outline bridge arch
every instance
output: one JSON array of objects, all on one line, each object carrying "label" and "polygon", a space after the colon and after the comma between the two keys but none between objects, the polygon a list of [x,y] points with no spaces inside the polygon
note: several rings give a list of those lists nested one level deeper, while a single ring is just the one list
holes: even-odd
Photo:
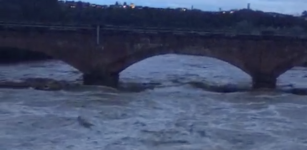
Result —
[{"label": "bridge arch", "polygon": [[303,66],[307,61],[307,53],[304,55],[298,55],[295,57],[280,64],[276,67],[276,71],[275,72],[277,77],[279,77],[280,76],[294,67]]},{"label": "bridge arch", "polygon": [[136,63],[151,57],[162,55],[171,54],[191,55],[194,56],[202,56],[214,58],[228,63],[233,66],[241,70],[246,74],[250,74],[250,72],[247,67],[241,60],[231,56],[231,52],[227,55],[223,55],[222,53],[218,53],[218,50],[210,49],[206,49],[202,47],[193,47],[190,46],[179,49],[165,47],[161,47],[151,48],[145,50],[141,50],[133,52],[126,56],[116,60],[109,64],[107,67],[109,71],[115,73],[119,73],[121,72],[132,65]]},{"label": "bridge arch", "polygon": [[[205,45],[187,46],[183,47],[181,43],[181,48],[177,46],[163,46],[151,48],[147,48],[140,50],[135,50],[126,54],[110,63],[106,67],[108,71],[114,75],[117,75],[117,80],[119,79],[118,74],[130,66],[142,60],[155,56],[169,54],[176,54],[191,55],[204,56],[214,58],[226,62],[235,67],[241,70],[252,78],[252,86],[254,89],[263,88],[276,88],[277,82],[277,78],[288,70],[296,66],[302,65],[307,59],[307,55],[301,47],[290,47],[298,53],[291,54],[287,53],[287,48],[284,48],[278,51],[277,48],[275,49],[268,49],[272,45],[266,46],[262,46],[265,48],[259,49],[255,54],[256,48],[246,49],[248,47],[242,47],[239,45],[233,45],[236,47],[229,47],[211,46],[209,50]],[[281,52],[278,56],[282,57],[276,57],[276,52]]]},{"label": "bridge arch", "polygon": [[37,31],[9,31],[3,30],[5,31],[0,30],[1,35],[0,38],[0,47],[7,48],[14,48],[22,50],[31,51],[45,54],[55,59],[60,60],[78,70],[84,73],[88,72],[91,68],[93,66],[91,60],[97,57],[101,57],[101,55],[93,52],[97,50],[95,43],[90,34],[77,33],[55,32],[57,31],[51,32],[47,31],[42,33]]},{"label": "bridge arch", "polygon": [[[73,60],[69,59],[69,57],[65,57],[65,55],[60,55],[56,53],[48,52],[50,51],[45,51],[41,49],[33,47],[14,46],[6,47],[2,47],[0,44],[0,49],[7,50],[5,51],[9,50],[12,51],[9,53],[15,53],[15,55],[26,55],[33,58],[26,59],[28,58],[22,58],[23,56],[16,56],[13,61],[12,63],[17,62],[31,61],[40,60],[52,59],[59,60],[78,70],[82,72],[82,68],[79,67],[78,62],[76,62]],[[6,61],[10,61],[8,60],[3,60]],[[19,58],[17,57],[21,57]]]},{"label": "bridge arch", "polygon": [[226,55],[222,55],[225,53],[220,53],[215,49],[206,49],[202,47],[189,46],[181,48],[177,48],[158,46],[160,47],[148,48],[140,50],[135,50],[127,54],[123,54],[122,57],[118,57],[110,63],[103,69],[108,71],[103,73],[99,72],[93,72],[90,74],[84,74],[84,81],[88,84],[103,84],[109,86],[117,86],[119,79],[119,73],[136,63],[151,57],[169,54],[174,54],[198,56],[203,56],[213,58],[227,63],[242,71],[248,75],[250,73],[246,65],[241,59],[238,59],[232,55],[236,53],[231,51]]},{"label": "bridge arch", "polygon": [[306,93],[306,92],[298,90],[299,91],[295,91],[295,87],[296,87],[298,83],[300,88],[301,87],[303,83],[305,89],[306,78],[306,74],[302,74],[305,72],[306,72],[306,68],[307,66],[305,64],[307,61],[307,54],[303,55],[299,55],[295,57],[294,57],[288,61],[286,61],[278,66],[276,70],[277,77],[276,78],[278,82],[278,85],[283,88],[289,88],[294,91],[292,91],[292,92],[300,94],[301,93]]}]

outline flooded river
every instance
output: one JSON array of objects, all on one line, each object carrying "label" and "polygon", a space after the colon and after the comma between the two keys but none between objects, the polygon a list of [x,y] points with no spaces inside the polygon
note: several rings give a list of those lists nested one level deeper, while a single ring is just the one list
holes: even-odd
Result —
[{"label": "flooded river", "polygon": [[[221,93],[209,92],[190,83],[197,82],[219,85],[251,86],[251,79],[247,74],[229,64],[212,58],[174,55],[164,55],[147,59],[132,66],[121,73],[121,82],[139,84],[143,83],[156,85],[156,87],[139,92],[128,92],[118,91],[114,89],[96,86],[81,86],[70,89],[58,91],[41,91],[30,89],[0,89],[0,150],[307,150],[307,96],[303,96],[276,92],[251,92]],[[49,61],[32,63],[1,66],[0,81],[16,81],[28,78],[52,78],[58,80],[64,80],[72,82],[80,82],[81,75],[78,71],[59,61]],[[278,80],[279,87],[289,86],[307,88],[307,69],[302,67],[296,67],[282,75]]]}]

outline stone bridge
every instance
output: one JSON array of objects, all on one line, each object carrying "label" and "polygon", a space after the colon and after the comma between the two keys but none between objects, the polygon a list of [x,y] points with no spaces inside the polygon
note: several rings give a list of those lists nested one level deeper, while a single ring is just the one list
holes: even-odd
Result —
[{"label": "stone bridge", "polygon": [[253,84],[253,88],[276,88],[276,80],[278,76],[295,66],[300,65],[307,61],[307,39],[295,37],[270,35],[246,35],[240,34],[234,35],[201,33],[169,31],[136,30],[130,29],[123,30],[117,29],[94,28],[65,30],[50,28],[11,28],[0,25],[0,47],[12,47],[34,51],[41,52],[63,61],[77,69],[83,73],[84,84],[97,85],[103,85],[116,87],[119,80],[119,73],[128,67],[140,61],[153,56],[167,54],[179,54],[205,56],[219,59],[239,68],[252,77]]}]

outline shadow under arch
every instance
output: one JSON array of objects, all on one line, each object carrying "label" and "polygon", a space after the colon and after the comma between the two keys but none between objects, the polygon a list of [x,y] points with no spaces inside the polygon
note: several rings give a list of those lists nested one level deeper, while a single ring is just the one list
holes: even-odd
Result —
[{"label": "shadow under arch", "polygon": [[40,52],[23,49],[16,48],[12,47],[0,47],[0,64],[7,64],[18,63],[35,61],[48,60],[54,59],[53,56]]},{"label": "shadow under arch", "polygon": [[[0,64],[2,60],[4,64],[5,62],[10,63],[10,58],[12,59],[11,62],[14,63],[30,62],[31,61],[49,60],[53,59],[54,60],[58,60],[68,65],[81,72],[86,70],[86,68],[81,68],[78,61],[75,61],[75,59],[68,59],[71,57],[65,57],[68,55],[64,55],[60,52],[61,50],[62,49],[57,50],[56,48],[54,51],[47,51],[41,50],[41,47],[35,47],[31,46],[30,48],[26,48],[23,46],[15,45],[17,46],[1,46],[0,44],[0,53],[1,55],[0,60]],[[8,57],[5,56],[10,56]],[[3,58],[6,57],[5,59]]]},{"label": "shadow under arch", "polygon": [[[3,69],[2,75],[0,84],[0,88],[21,89],[27,88],[31,88],[39,90],[45,90],[50,91],[57,90],[61,90],[68,87],[73,86],[78,82],[77,80],[80,72],[79,70],[63,60],[46,53],[29,49],[24,49],[13,47],[0,47],[0,61],[1,69]],[[61,77],[63,72],[66,76]],[[64,70],[61,68],[65,68]]]}]

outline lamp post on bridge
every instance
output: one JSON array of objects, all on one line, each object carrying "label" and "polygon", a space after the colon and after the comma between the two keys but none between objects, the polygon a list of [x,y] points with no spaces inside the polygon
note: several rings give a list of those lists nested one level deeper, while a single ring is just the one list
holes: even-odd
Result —
[{"label": "lamp post on bridge", "polygon": [[96,44],[99,45],[100,45],[100,25],[97,25],[96,28]]}]

